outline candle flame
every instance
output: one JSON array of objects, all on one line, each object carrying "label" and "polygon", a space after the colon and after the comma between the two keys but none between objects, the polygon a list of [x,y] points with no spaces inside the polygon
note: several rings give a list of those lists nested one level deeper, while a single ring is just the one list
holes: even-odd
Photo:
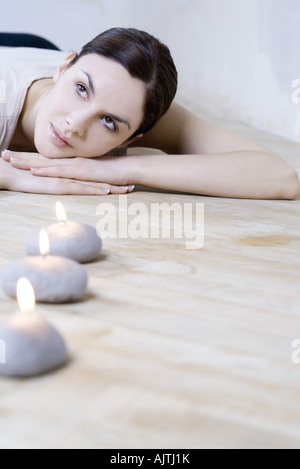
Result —
[{"label": "candle flame", "polygon": [[49,238],[47,233],[46,230],[42,229],[40,232],[39,242],[40,246],[40,254],[44,256],[48,254],[50,250]]},{"label": "candle flame", "polygon": [[35,305],[35,296],[34,291],[32,285],[28,279],[23,277],[18,280],[17,285],[17,298],[19,306],[20,309],[22,313],[28,313],[32,311],[34,309]]},{"label": "candle flame", "polygon": [[67,218],[66,213],[63,205],[59,200],[56,204],[56,215],[58,220],[62,222],[66,222],[67,220]]}]

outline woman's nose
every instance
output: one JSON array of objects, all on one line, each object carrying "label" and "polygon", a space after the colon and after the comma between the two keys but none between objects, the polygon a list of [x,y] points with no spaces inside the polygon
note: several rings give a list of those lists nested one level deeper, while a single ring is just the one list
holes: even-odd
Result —
[{"label": "woman's nose", "polygon": [[81,113],[70,115],[66,118],[66,127],[65,132],[69,131],[73,134],[77,134],[78,136],[83,137],[85,134],[87,127],[87,120],[85,116]]}]

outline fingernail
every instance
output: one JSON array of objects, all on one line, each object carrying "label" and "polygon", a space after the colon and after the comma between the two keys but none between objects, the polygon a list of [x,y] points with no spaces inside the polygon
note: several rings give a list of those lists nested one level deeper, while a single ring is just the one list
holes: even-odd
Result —
[{"label": "fingernail", "polygon": [[6,156],[10,156],[12,152],[10,150],[4,149],[1,154]]},{"label": "fingernail", "polygon": [[120,186],[119,185],[120,189],[124,190],[129,191],[133,190],[135,186],[133,185],[127,185],[125,186]]},{"label": "fingernail", "polygon": [[31,172],[35,172],[36,173],[41,171],[41,169],[39,168],[31,168]]},{"label": "fingernail", "polygon": [[108,189],[103,189],[103,191],[105,194],[109,194],[110,192],[110,190]]}]

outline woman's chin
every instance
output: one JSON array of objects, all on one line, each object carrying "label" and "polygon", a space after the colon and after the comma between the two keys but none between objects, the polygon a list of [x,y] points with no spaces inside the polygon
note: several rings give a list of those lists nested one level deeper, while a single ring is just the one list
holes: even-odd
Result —
[{"label": "woman's chin", "polygon": [[69,157],[69,156],[64,155],[62,151],[58,149],[53,146],[48,145],[42,142],[35,142],[35,146],[39,154],[47,158],[53,158],[53,159]]}]

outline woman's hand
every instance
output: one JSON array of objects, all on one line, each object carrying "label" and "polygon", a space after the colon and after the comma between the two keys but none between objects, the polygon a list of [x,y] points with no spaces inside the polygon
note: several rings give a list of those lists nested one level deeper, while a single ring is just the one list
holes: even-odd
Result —
[{"label": "woman's hand", "polygon": [[[9,182],[7,189],[18,191],[54,194],[68,194],[105,195],[109,193],[122,194],[132,192],[134,186],[126,184],[125,179],[121,177],[120,171],[117,170],[120,162],[114,161],[119,158],[107,157],[91,159],[83,158],[49,159],[37,153],[15,152],[5,150],[2,154],[2,157],[11,169],[10,173],[7,167],[0,169],[8,176]],[[103,160],[103,164],[99,161]]]},{"label": "woman's hand", "polygon": [[0,189],[21,192],[45,194],[74,195],[106,195],[111,192],[121,194],[131,192],[133,188],[115,186],[108,184],[74,180],[66,178],[44,177],[35,177],[30,171],[26,171],[14,167],[8,162],[0,158]]}]

